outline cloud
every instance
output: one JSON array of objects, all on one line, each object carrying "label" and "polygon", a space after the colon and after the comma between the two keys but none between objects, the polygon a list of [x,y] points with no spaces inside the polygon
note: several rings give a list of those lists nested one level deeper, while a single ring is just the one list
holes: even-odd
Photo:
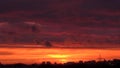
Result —
[{"label": "cloud", "polygon": [[33,40],[35,39],[42,40],[46,40],[54,42],[62,42],[68,38],[74,39],[76,40],[77,38],[77,42],[82,43],[89,43],[87,44],[93,43],[114,44],[118,44],[119,46],[120,23],[120,1],[118,0],[111,0],[107,1],[101,0],[5,0],[7,1],[1,0],[0,3],[0,40],[1,42],[0,43],[11,43],[9,42],[16,43],[34,43]]}]

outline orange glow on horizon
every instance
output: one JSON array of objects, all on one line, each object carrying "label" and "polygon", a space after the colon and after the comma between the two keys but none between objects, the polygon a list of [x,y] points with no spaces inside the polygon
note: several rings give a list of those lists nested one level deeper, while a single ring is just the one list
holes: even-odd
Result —
[{"label": "orange glow on horizon", "polygon": [[73,62],[77,62],[81,60],[85,61],[92,60],[100,60],[98,59],[100,54],[101,54],[101,58],[105,59],[107,60],[116,58],[120,59],[120,54],[117,53],[120,53],[120,50],[118,49],[78,49],[80,48],[76,49],[62,48],[63,49],[59,48],[0,48],[0,62],[5,63],[5,64],[8,63],[24,63],[28,64],[33,63],[40,63],[44,61],[50,61],[52,63],[56,62],[59,63]]}]

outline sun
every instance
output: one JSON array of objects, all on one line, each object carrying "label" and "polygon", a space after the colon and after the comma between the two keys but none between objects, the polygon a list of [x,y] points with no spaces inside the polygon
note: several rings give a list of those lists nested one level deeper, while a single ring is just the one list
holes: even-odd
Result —
[{"label": "sun", "polygon": [[61,59],[59,58],[64,59],[69,57],[69,55],[59,54],[58,54],[49,54],[48,56],[52,58],[54,58]]},{"label": "sun", "polygon": [[70,56],[71,55],[61,54],[50,54],[46,56],[48,56],[48,57],[53,59],[57,59],[57,61],[61,63],[65,63],[69,61],[67,60]]}]

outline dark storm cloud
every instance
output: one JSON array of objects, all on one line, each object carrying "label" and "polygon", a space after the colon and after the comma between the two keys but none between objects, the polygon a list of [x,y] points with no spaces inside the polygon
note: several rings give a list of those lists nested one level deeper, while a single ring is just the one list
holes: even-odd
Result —
[{"label": "dark storm cloud", "polygon": [[57,42],[66,40],[68,38],[75,39],[75,42],[77,39],[77,42],[84,43],[84,42],[89,44],[92,43],[99,43],[120,44],[119,42],[120,38],[119,36],[120,34],[120,1],[118,0],[0,0],[0,41],[1,39],[0,43],[5,43],[7,40],[8,44],[10,39],[11,40],[15,42],[21,42],[28,43],[33,42],[34,39],[43,40],[41,39],[47,40],[51,40],[54,42],[58,41]]},{"label": "dark storm cloud", "polygon": [[[103,10],[103,12],[109,13],[109,11],[106,12],[106,10],[115,11],[119,10],[120,6],[119,4],[119,0],[114,0],[116,1],[112,0],[107,1],[99,0],[73,0],[75,1],[71,0],[50,0],[52,1],[46,0],[33,0],[35,1],[31,0],[11,0],[3,1],[1,0],[0,5],[1,12],[2,12],[0,16],[2,19],[3,20],[10,20],[12,19],[17,20],[34,19],[40,19],[38,18],[50,20],[53,19],[53,21],[57,21],[57,22],[62,19],[63,21],[63,18],[68,18],[68,17],[72,18],[77,17],[88,17],[92,15],[93,16],[94,14],[95,13],[91,14],[91,12],[97,12]],[[117,12],[112,12],[115,13]],[[100,15],[102,15],[101,13]],[[96,11],[97,10],[99,11]]]},{"label": "dark storm cloud", "polygon": [[82,6],[84,7],[82,8],[89,9],[102,9],[115,10],[119,10],[120,8],[120,3],[119,5],[120,1],[118,0],[83,0],[85,1]]},{"label": "dark storm cloud", "polygon": [[[5,12],[6,12],[18,10],[30,10],[28,11],[41,10],[39,11],[46,10],[61,9],[66,8],[64,9],[69,9],[75,7],[73,8],[77,8],[82,9],[80,8],[87,9],[91,9],[89,10],[94,9],[108,9],[112,10],[116,9],[119,10],[120,6],[119,8],[120,4],[119,5],[120,1],[118,0],[105,0],[107,1],[101,0],[73,0],[75,1],[71,0],[49,0],[51,1],[47,0],[33,0],[35,1],[31,0],[4,0],[6,1],[2,0],[0,2],[0,7],[2,10],[0,11],[4,13]],[[50,8],[53,7],[55,8]]]},{"label": "dark storm cloud", "polygon": [[2,10],[0,11],[4,13],[5,12],[15,11],[20,10],[29,10],[33,11],[34,10],[38,10],[45,9],[46,6],[48,2],[47,2],[44,0],[33,0],[35,1],[31,0],[5,0],[7,1],[1,0],[0,3],[0,7]]}]

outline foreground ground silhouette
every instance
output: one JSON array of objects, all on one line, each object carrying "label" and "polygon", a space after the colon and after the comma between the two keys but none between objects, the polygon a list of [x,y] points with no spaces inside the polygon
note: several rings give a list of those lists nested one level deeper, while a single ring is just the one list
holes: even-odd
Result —
[{"label": "foreground ground silhouette", "polygon": [[63,64],[58,64],[56,63],[52,64],[49,62],[43,62],[40,64],[34,64],[28,65],[19,63],[17,64],[0,64],[0,68],[120,68],[120,59],[113,59],[115,60],[111,60],[105,61],[107,60],[101,61],[93,61],[95,60],[91,61],[85,61],[87,62],[80,61],[77,63],[72,62],[68,62]]}]

